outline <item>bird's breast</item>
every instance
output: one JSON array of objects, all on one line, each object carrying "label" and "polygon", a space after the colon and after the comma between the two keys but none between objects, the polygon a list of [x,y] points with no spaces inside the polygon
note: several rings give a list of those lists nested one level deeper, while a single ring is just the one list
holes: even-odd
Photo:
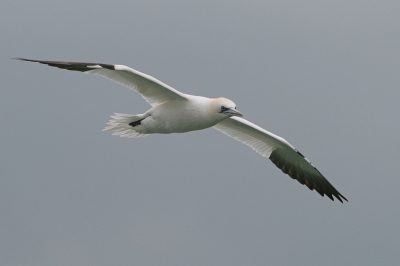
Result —
[{"label": "bird's breast", "polygon": [[203,129],[214,126],[215,124],[219,122],[212,118],[206,107],[200,104],[194,104],[189,102],[179,101],[172,101],[153,107],[149,112],[150,116],[142,122],[142,127],[143,133],[151,134],[152,133],[162,133],[166,134],[171,133],[180,133]]}]

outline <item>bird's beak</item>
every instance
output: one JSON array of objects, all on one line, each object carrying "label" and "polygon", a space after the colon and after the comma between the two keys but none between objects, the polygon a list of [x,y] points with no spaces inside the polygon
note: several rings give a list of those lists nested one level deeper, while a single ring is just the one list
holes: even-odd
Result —
[{"label": "bird's beak", "polygon": [[230,108],[223,112],[224,114],[230,117],[232,116],[236,116],[243,117],[243,116],[238,110],[231,108]]}]

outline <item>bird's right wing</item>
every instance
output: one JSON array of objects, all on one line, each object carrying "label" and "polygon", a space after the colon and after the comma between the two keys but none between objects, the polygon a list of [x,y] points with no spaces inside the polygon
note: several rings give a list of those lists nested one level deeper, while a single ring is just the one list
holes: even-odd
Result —
[{"label": "bird's right wing", "polygon": [[63,69],[87,73],[100,75],[129,88],[141,94],[144,99],[151,105],[154,106],[166,101],[177,100],[187,100],[186,96],[182,93],[154,78],[150,76],[123,65],[115,65],[95,63],[66,62],[52,61],[33,60],[21,58],[13,58],[15,59],[24,61],[35,62]]},{"label": "bird's right wing", "polygon": [[327,195],[333,201],[333,196],[343,203],[342,199],[347,200],[344,196],[340,194],[320,172],[303,155],[284,139],[240,117],[235,116],[225,119],[213,127],[218,130],[235,139],[249,146],[262,156],[267,157],[280,169],[294,179],[298,180],[301,184],[305,185],[311,190],[315,189],[321,196]]}]

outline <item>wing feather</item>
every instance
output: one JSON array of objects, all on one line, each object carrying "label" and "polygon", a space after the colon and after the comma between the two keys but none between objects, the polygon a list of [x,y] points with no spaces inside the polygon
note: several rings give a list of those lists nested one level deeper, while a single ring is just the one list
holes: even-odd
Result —
[{"label": "wing feather", "polygon": [[288,174],[292,179],[296,179],[300,183],[307,186],[311,190],[315,190],[322,196],[326,195],[332,200],[334,200],[333,196],[343,203],[343,199],[347,201],[347,199],[335,189],[325,177],[312,165],[310,161],[306,158],[284,139],[272,133],[267,131],[256,125],[240,117],[231,117],[226,119],[214,126],[218,130],[239,141],[249,146],[264,157],[268,157],[283,173]]},{"label": "wing feather", "polygon": [[141,94],[144,99],[151,105],[154,106],[166,101],[177,100],[187,100],[186,95],[178,91],[164,83],[150,76],[123,65],[115,65],[96,63],[67,62],[34,60],[19,58],[13,58],[15,59],[24,61],[35,62],[59,68],[68,70],[100,75],[129,88]]}]

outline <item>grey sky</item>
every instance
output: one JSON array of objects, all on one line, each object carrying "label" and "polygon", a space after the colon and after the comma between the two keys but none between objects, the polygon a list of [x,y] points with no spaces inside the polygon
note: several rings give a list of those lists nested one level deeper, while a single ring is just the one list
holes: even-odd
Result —
[{"label": "grey sky", "polygon": [[[228,1],[193,3],[182,1],[6,1],[0,9],[1,130],[0,189],[0,265],[361,265],[399,265],[400,231],[398,157],[399,159],[400,5],[399,1]],[[12,57],[124,64],[152,76],[185,93],[213,97],[224,96],[233,100],[246,119],[286,139],[304,154],[350,202],[344,204],[324,198],[285,175],[269,161],[242,144],[212,129],[187,134],[157,135],[135,139],[118,138],[102,131],[112,112],[138,114],[150,107],[138,94],[100,77],[65,71],[37,64],[8,60]]]}]

